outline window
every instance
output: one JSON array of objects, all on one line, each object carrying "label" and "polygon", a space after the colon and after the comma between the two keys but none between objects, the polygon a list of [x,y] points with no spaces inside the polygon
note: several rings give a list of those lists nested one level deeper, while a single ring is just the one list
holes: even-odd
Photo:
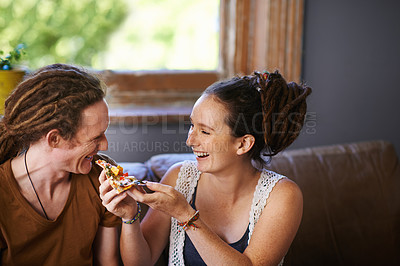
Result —
[{"label": "window", "polygon": [[218,64],[219,8],[219,0],[101,0],[82,0],[78,1],[62,0],[1,0],[0,5],[0,35],[8,37],[0,39],[0,46],[2,50],[10,48],[8,42],[14,46],[23,41],[27,47],[27,65],[32,69],[56,62],[65,63],[73,63],[98,69],[129,70],[186,69],[209,70],[215,70]]},{"label": "window", "polygon": [[187,97],[188,101],[194,100],[199,93],[207,86],[219,79],[229,77],[237,73],[248,74],[257,69],[279,69],[288,80],[300,81],[301,69],[302,36],[303,22],[303,14],[304,0],[253,0],[245,1],[221,0],[220,7],[220,58],[219,67],[217,71],[162,72],[147,72],[141,73],[133,72],[127,73],[109,72],[105,73],[110,84],[114,91],[114,95],[126,99],[132,98],[129,102],[139,95],[138,91],[161,91],[167,99],[170,92],[173,96],[169,99],[173,100],[177,93],[182,97]]},{"label": "window", "polygon": [[98,60],[92,66],[98,69],[129,70],[155,70],[159,69],[182,70],[216,70],[218,65],[219,7],[219,0],[131,0],[126,2],[127,14],[123,22],[112,34],[106,44],[107,48],[98,56]]},{"label": "window", "polygon": [[[261,70],[266,68],[270,70],[277,69],[289,80],[300,81],[304,0],[220,0],[219,7],[219,23],[215,23],[215,28],[219,29],[219,56],[217,62],[211,63],[212,67],[201,65],[193,69],[187,70],[183,67],[179,70],[133,70],[141,68],[125,66],[120,67],[127,70],[108,70],[100,71],[109,86],[108,100],[113,111],[112,116],[130,116],[125,111],[133,106],[139,107],[150,106],[164,106],[174,108],[191,106],[194,101],[207,86],[222,78],[230,77],[235,74],[249,74],[254,70]],[[34,17],[28,17],[22,13],[24,9],[36,10],[38,16],[43,16],[43,23],[35,27],[44,27],[43,35],[33,36],[41,41],[44,37],[51,41],[43,42],[37,48],[50,50],[55,49],[59,50],[64,57],[56,58],[58,62],[64,60],[68,62],[72,60],[88,60],[94,65],[100,66],[110,58],[94,55],[99,51],[104,51],[106,37],[122,25],[127,14],[124,0],[105,1],[85,0],[76,1],[62,0],[55,1],[47,0],[1,0],[0,5],[2,12],[0,19],[0,26],[6,26],[11,16],[24,18],[14,22],[25,34],[35,34],[30,31]],[[79,37],[73,38],[65,38],[72,35],[72,28],[89,29],[91,45],[95,47],[85,54],[80,53],[78,49],[73,58],[68,58],[66,51],[73,48],[79,47],[83,49],[86,44]],[[46,22],[52,21],[56,23],[67,23],[68,27],[61,27],[57,30],[47,28]],[[13,37],[16,33],[6,27],[0,27],[1,35]],[[70,16],[63,15],[59,10],[71,10]],[[12,12],[3,12],[12,5],[16,7]],[[174,63],[164,63],[174,69],[178,69]],[[46,63],[49,57],[43,56],[40,62]],[[194,48],[191,53],[199,52],[199,48]],[[147,4],[147,0],[134,0]],[[89,23],[92,16],[96,23]],[[51,46],[54,42],[58,43],[55,47]],[[107,22],[113,20],[113,25]],[[190,14],[195,11],[186,11]],[[166,35],[171,33],[167,30]],[[138,37],[132,36],[133,40]],[[215,3],[219,1],[210,0]],[[39,5],[34,4],[39,1]]]}]

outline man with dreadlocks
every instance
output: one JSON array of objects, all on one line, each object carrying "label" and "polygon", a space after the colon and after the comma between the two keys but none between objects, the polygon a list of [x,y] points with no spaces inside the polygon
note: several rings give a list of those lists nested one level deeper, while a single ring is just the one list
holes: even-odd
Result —
[{"label": "man with dreadlocks", "polygon": [[[297,137],[302,127],[306,110],[306,98],[311,92],[311,88],[294,83],[287,83],[279,73],[262,73],[256,72],[252,75],[234,78],[230,80],[218,82],[208,87],[194,105],[191,115],[191,126],[188,133],[187,144],[196,156],[196,161],[186,161],[172,166],[162,179],[161,184],[148,182],[147,186],[156,193],[144,194],[134,189],[128,191],[130,198],[116,194],[105,180],[103,173],[100,177],[100,196],[108,210],[123,218],[121,238],[121,254],[125,265],[149,265],[155,262],[169,241],[169,264],[175,265],[277,265],[282,261],[296,234],[302,215],[302,194],[298,186],[286,177],[265,169],[264,155],[270,158],[289,146]],[[151,207],[141,224],[134,221],[140,211],[136,202],[143,202]]]},{"label": "man with dreadlocks", "polygon": [[40,69],[26,78],[12,93],[6,100],[4,116],[0,122],[0,265],[91,265],[95,263],[110,265],[118,265],[119,260],[117,227],[120,223],[120,219],[109,212],[103,207],[98,194],[100,167],[93,167],[93,161],[100,158],[96,152],[107,149],[108,143],[105,134],[109,121],[107,104],[104,100],[104,85],[98,78],[84,70],[70,65],[55,64]]}]

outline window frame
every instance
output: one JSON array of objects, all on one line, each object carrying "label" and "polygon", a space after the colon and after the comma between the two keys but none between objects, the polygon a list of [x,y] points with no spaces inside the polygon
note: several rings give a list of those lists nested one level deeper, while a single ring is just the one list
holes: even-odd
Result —
[{"label": "window frame", "polygon": [[[158,71],[121,71],[103,70],[100,74],[109,88],[107,99],[111,108],[136,109],[147,106],[164,106],[170,108],[192,105],[205,88],[218,80],[230,77],[237,74],[250,74],[255,70],[267,69],[271,71],[278,69],[288,81],[300,82],[301,76],[302,40],[303,33],[304,0],[220,0],[220,27],[219,62],[218,70],[210,71],[182,70],[176,71],[172,70]],[[111,114],[112,119],[119,116],[118,111]],[[154,115],[159,116],[164,115],[157,109],[159,113]]]}]

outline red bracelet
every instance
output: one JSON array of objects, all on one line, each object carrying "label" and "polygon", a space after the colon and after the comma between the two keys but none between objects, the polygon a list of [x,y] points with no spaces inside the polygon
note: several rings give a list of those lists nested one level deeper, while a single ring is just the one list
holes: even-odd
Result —
[{"label": "red bracelet", "polygon": [[[194,223],[197,219],[198,221],[199,215],[199,210],[197,210],[193,216],[187,221],[182,223],[178,222],[178,225],[182,227],[183,230],[187,230],[188,227],[191,226],[194,228],[194,231],[196,228],[200,228]],[[180,232],[181,232],[181,230],[177,230]]]}]

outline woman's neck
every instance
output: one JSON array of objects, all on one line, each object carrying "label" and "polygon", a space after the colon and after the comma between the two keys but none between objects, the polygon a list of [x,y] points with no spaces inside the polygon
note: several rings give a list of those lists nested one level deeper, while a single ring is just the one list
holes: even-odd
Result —
[{"label": "woman's neck", "polygon": [[254,189],[258,182],[260,175],[260,171],[253,167],[251,163],[245,163],[241,164],[233,164],[229,169],[225,169],[223,172],[217,173],[206,173],[202,174],[202,177],[199,182],[205,182],[207,187],[212,190],[213,193],[218,193],[222,195],[226,198],[232,198],[232,201],[234,201],[242,195],[246,195],[250,192],[253,193]]}]

